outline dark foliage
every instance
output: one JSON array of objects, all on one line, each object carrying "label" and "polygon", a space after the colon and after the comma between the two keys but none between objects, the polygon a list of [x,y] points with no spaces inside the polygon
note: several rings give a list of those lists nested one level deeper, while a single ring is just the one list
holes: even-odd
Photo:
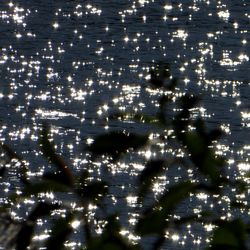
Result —
[{"label": "dark foliage", "polygon": [[[160,63],[150,72],[151,76],[150,84],[153,88],[165,90],[158,101],[159,109],[155,116],[148,116],[143,114],[123,113],[117,113],[110,116],[111,119],[129,120],[151,124],[162,130],[160,139],[164,143],[173,142],[186,153],[183,160],[175,159],[171,160],[161,159],[156,159],[148,161],[138,177],[136,193],[141,204],[152,191],[152,185],[158,177],[167,173],[167,168],[178,166],[192,168],[199,176],[195,179],[187,178],[165,187],[164,191],[153,201],[152,205],[145,207],[136,207],[135,212],[140,215],[134,229],[134,233],[142,238],[146,236],[154,236],[153,240],[152,249],[161,249],[166,239],[165,232],[173,227],[177,229],[186,224],[198,223],[202,224],[207,223],[214,225],[214,229],[211,234],[211,239],[207,249],[227,249],[242,250],[247,249],[247,237],[249,233],[249,225],[240,219],[222,220],[217,212],[204,210],[197,214],[187,214],[178,218],[173,216],[182,203],[189,206],[190,196],[202,191],[211,197],[222,197],[224,188],[232,187],[240,194],[247,191],[247,185],[242,181],[229,180],[226,175],[226,160],[216,155],[212,143],[223,135],[219,129],[208,131],[204,122],[201,118],[193,119],[191,115],[191,110],[200,101],[197,97],[187,94],[179,98],[178,113],[169,121],[166,117],[166,107],[171,102],[178,80],[171,76],[169,65]],[[106,212],[102,200],[109,195],[109,189],[112,179],[109,183],[89,178],[88,169],[83,169],[81,176],[74,176],[69,166],[62,157],[57,154],[49,137],[49,128],[44,125],[40,137],[40,144],[42,153],[54,167],[53,171],[46,173],[37,180],[29,180],[26,175],[26,168],[22,158],[6,145],[1,145],[9,159],[15,159],[21,162],[21,178],[23,185],[21,195],[9,197],[14,205],[30,196],[37,201],[32,209],[20,224],[15,240],[12,244],[17,250],[27,249],[28,245],[37,248],[32,241],[38,219],[45,217],[50,221],[51,227],[50,236],[43,245],[48,249],[63,249],[73,230],[71,224],[74,219],[81,221],[83,234],[79,236],[82,246],[92,250],[101,249],[113,250],[142,249],[140,240],[136,243],[132,243],[120,234],[121,226],[119,219],[119,214],[110,214]],[[93,143],[85,148],[94,157],[99,157],[106,154],[115,162],[131,150],[136,150],[148,144],[148,134],[144,135],[121,131],[113,131],[96,137]],[[57,204],[41,199],[41,194],[51,192],[55,194],[73,194],[74,201],[81,210],[75,210],[69,206],[67,200]],[[95,204],[104,214],[101,220],[105,222],[101,234],[96,234],[92,227],[99,220],[98,215],[93,219],[88,212],[88,204]],[[233,212],[235,208],[249,210],[249,207],[233,199],[229,211]],[[55,213],[58,209],[65,210],[65,215],[59,218],[50,218],[51,212]],[[7,170],[4,165],[0,170],[0,178],[3,178]],[[165,131],[174,130],[172,136],[166,136]],[[193,129],[189,130],[190,125]]]}]

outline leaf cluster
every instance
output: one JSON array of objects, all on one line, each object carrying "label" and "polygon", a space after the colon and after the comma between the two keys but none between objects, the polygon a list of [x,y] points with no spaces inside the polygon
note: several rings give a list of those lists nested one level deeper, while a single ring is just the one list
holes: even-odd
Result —
[{"label": "leaf cluster", "polygon": [[[247,191],[245,182],[229,180],[226,175],[226,160],[214,154],[213,143],[222,136],[220,129],[208,130],[202,118],[192,119],[191,111],[199,101],[196,96],[186,94],[178,99],[178,111],[173,118],[169,119],[166,114],[167,107],[172,102],[176,87],[178,83],[177,79],[172,77],[168,64],[160,63],[150,71],[151,78],[150,83],[153,88],[163,90],[158,102],[159,109],[155,116],[148,116],[144,114],[136,114],[117,113],[110,116],[111,118],[124,120],[129,119],[139,123],[144,122],[160,127],[162,131],[161,141],[168,144],[169,139],[185,152],[184,160],[180,161],[176,159],[169,161],[165,159],[152,159],[146,162],[144,168],[140,173],[137,180],[136,195],[141,206],[135,207],[135,211],[139,216],[134,228],[134,234],[141,238],[154,235],[152,249],[161,249],[167,239],[166,232],[173,228],[177,229],[181,226],[188,223],[213,224],[214,226],[207,249],[227,249],[242,250],[247,249],[247,237],[249,233],[249,225],[239,218],[227,219],[221,219],[220,213],[212,211],[203,211],[198,214],[181,215],[177,220],[175,216],[180,205],[189,206],[190,196],[194,196],[200,192],[204,192],[210,197],[222,197],[224,188],[233,187],[241,193]],[[101,211],[105,210],[102,200],[109,195],[109,188],[112,183],[90,179],[88,168],[84,169],[80,177],[75,175],[70,167],[62,157],[57,154],[49,137],[49,127],[44,125],[40,135],[40,146],[44,156],[54,168],[52,172],[47,172],[38,180],[29,180],[25,173],[26,167],[22,165],[21,169],[22,173],[21,177],[23,184],[21,195],[10,197],[13,203],[16,204],[29,197],[37,200],[32,209],[20,224],[15,239],[10,245],[16,249],[23,250],[34,245],[33,239],[37,220],[45,217],[49,219],[52,214],[59,210],[63,209],[66,213],[58,218],[50,218],[51,224],[50,235],[44,243],[45,249],[64,249],[74,230],[72,224],[74,220],[80,221],[82,230],[79,236],[82,246],[88,249],[142,249],[141,240],[132,243],[120,234],[121,229],[120,214],[110,214],[104,211],[101,219],[105,222],[101,234],[97,234],[94,229],[94,225],[99,218],[90,216],[88,208],[90,204],[95,204]],[[119,160],[131,150],[135,151],[149,144],[149,134],[142,135],[125,131],[113,131],[96,136],[93,143],[84,148],[94,157],[108,155],[114,163]],[[191,169],[198,174],[195,179],[185,178],[170,186],[166,186],[162,193],[156,197],[150,206],[144,206],[148,196],[152,191],[152,185],[159,176],[166,174],[168,168],[175,167],[177,162],[184,169]],[[73,209],[67,202],[54,203],[45,199],[39,199],[40,195],[48,192],[68,194],[74,194],[74,200],[80,210]],[[8,157],[23,161],[8,145],[1,145]],[[246,210],[250,208],[233,199],[229,209],[230,213],[239,208]],[[173,134],[170,139],[165,133],[170,130],[174,130]],[[4,176],[6,168],[0,169],[0,176]]]}]

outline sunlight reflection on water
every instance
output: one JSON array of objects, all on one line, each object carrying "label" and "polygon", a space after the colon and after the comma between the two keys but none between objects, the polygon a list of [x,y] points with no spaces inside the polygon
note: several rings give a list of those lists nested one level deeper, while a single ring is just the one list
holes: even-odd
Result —
[{"label": "sunlight reflection on water", "polygon": [[[83,145],[98,133],[113,129],[127,129],[138,132],[144,132],[152,129],[132,122],[119,122],[109,121],[108,115],[114,111],[138,111],[153,114],[156,110],[156,100],[160,93],[147,87],[146,83],[151,65],[159,60],[169,62],[173,71],[173,75],[179,77],[180,85],[176,98],[189,91],[202,95],[202,102],[193,113],[194,118],[199,114],[207,120],[209,127],[220,126],[226,132],[226,136],[216,146],[217,154],[226,156],[231,160],[230,169],[232,178],[237,178],[237,174],[249,170],[249,147],[246,143],[246,136],[249,132],[250,123],[249,102],[249,77],[246,73],[249,69],[249,3],[243,0],[239,2],[235,1],[171,1],[160,4],[156,1],[125,1],[114,2],[96,1],[84,4],[80,1],[31,3],[14,0],[8,3],[0,2],[0,32],[5,35],[0,39],[0,63],[1,69],[0,100],[1,118],[0,133],[1,141],[6,141],[25,157],[30,157],[30,175],[41,175],[47,167],[38,148],[38,134],[44,121],[52,125],[51,133],[59,152],[72,162],[75,171],[81,170],[89,161],[89,157],[82,151]],[[184,153],[164,145],[158,145],[158,149],[148,148],[143,151],[131,154],[129,162],[112,165],[111,178],[115,179],[112,191],[114,206],[122,207],[124,198],[131,208],[137,199],[133,195],[133,183],[145,160],[159,156],[173,155],[182,158]],[[204,244],[207,240],[201,230],[190,227],[182,236],[174,232],[167,232],[166,237],[173,241],[173,249],[183,246],[186,250]],[[153,190],[156,196],[161,193],[165,185],[178,182],[182,177],[182,172],[177,170],[169,173],[168,179],[165,175],[154,183]],[[2,183],[1,200],[8,191],[18,189],[18,184]],[[207,202],[212,205],[201,192],[194,202],[197,211]],[[97,161],[91,175],[100,178],[100,165]],[[133,240],[138,240],[125,228],[121,233],[127,235]],[[129,218],[125,218],[133,224],[137,215],[131,213]],[[45,240],[47,233],[37,236],[36,240]],[[68,244],[72,249],[77,248],[77,241]],[[204,225],[204,231],[211,231],[211,225]],[[194,174],[188,170],[186,174],[192,178]],[[76,230],[80,221],[72,225]],[[151,135],[157,139],[157,131]],[[32,161],[38,162],[34,167]],[[13,169],[12,178],[16,175]]]}]

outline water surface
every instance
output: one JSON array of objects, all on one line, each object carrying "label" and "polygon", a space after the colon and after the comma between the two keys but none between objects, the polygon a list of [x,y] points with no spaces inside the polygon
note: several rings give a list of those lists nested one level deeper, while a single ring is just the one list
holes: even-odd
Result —
[{"label": "water surface", "polygon": [[[247,0],[235,1],[223,0],[218,2],[214,0],[208,1],[199,0],[185,1],[132,1],[128,0],[114,1],[29,1],[20,1],[0,2],[0,121],[0,139],[10,145],[19,153],[30,160],[31,173],[42,174],[47,165],[41,156],[38,146],[38,133],[44,121],[51,125],[52,136],[57,146],[58,152],[71,162],[75,172],[83,169],[88,159],[83,150],[87,140],[102,132],[114,129],[126,129],[136,132],[145,132],[150,128],[134,123],[124,123],[107,120],[108,115],[116,110],[125,111],[139,111],[151,114],[156,111],[155,102],[158,94],[146,88],[150,68],[155,62],[162,61],[170,63],[173,75],[180,79],[179,93],[192,92],[203,97],[196,112],[205,118],[210,128],[221,126],[226,135],[217,146],[217,153],[227,156],[233,177],[250,169],[249,159],[250,151],[249,139],[250,117],[249,41],[250,6]],[[130,204],[134,180],[146,159],[156,156],[149,149],[137,156],[131,156],[133,160],[126,167],[122,164],[113,167],[114,188],[113,192],[122,199],[116,205],[122,207],[124,202]],[[199,237],[199,231],[194,233],[191,229],[185,236],[173,233],[169,236],[173,249],[180,245],[187,249],[199,247],[206,239]],[[11,182],[4,184],[8,190],[12,186]],[[171,178],[178,178],[179,174],[177,170]],[[206,197],[201,196],[201,201],[205,203]],[[2,191],[0,197],[5,198]]]}]

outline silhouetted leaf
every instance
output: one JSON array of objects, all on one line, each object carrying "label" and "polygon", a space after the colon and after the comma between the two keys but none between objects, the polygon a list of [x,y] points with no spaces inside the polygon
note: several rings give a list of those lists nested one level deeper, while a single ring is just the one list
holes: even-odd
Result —
[{"label": "silhouetted leaf", "polygon": [[26,250],[27,248],[30,244],[32,237],[34,229],[34,224],[29,223],[24,223],[24,225],[23,225],[18,233],[15,241],[16,245],[16,250]]},{"label": "silhouetted leaf", "polygon": [[49,204],[44,202],[42,203],[38,203],[35,208],[30,214],[28,217],[28,220],[31,221],[35,222],[38,218],[49,215],[51,212],[52,211],[59,208],[59,205],[57,204]]},{"label": "silhouetted leaf", "polygon": [[[66,186],[66,184],[69,188],[69,186],[71,187],[68,182],[68,178],[65,174],[65,173],[60,171],[57,171],[53,172],[45,173],[43,176],[43,178],[46,182],[46,180],[56,182],[57,182],[59,187],[61,185]],[[73,183],[72,184],[73,186]]]},{"label": "silhouetted leaf", "polygon": [[24,159],[15,152],[6,144],[3,144],[1,145],[4,150],[7,154],[10,159],[16,159],[20,161],[21,163],[23,160]]},{"label": "silhouetted leaf", "polygon": [[196,129],[197,133],[201,138],[205,139],[207,136],[206,127],[204,122],[201,118],[197,118],[195,122],[194,121],[194,126]]},{"label": "silhouetted leaf", "polygon": [[126,134],[122,132],[118,132],[114,131],[116,132],[111,132],[106,134],[100,135],[96,138],[95,139],[93,143],[87,147],[87,151],[88,150],[95,155],[99,155],[106,154],[110,155],[115,159],[117,159],[121,154],[126,152],[129,149],[138,149],[138,148],[143,146],[147,143],[148,139],[148,136],[137,135],[132,133]]},{"label": "silhouetted leaf", "polygon": [[60,156],[56,154],[54,147],[50,141],[49,142],[48,133],[48,127],[45,125],[44,124],[43,129],[40,138],[40,140],[41,148],[44,154],[58,169],[60,173],[61,174],[57,176],[57,180],[66,185],[72,186],[74,181],[73,178],[73,176],[70,170],[65,162]]},{"label": "silhouetted leaf", "polygon": [[230,207],[234,209],[238,209],[236,208],[241,209],[245,209],[249,210],[250,208],[250,206],[243,203],[244,202],[236,201],[231,201],[230,203]]},{"label": "silhouetted leaf", "polygon": [[84,169],[81,173],[76,176],[75,177],[75,184],[76,188],[79,188],[79,190],[85,185],[87,181],[90,176],[90,175],[89,171]]},{"label": "silhouetted leaf", "polygon": [[164,161],[162,160],[152,160],[148,162],[147,163],[145,167],[140,174],[138,180],[139,178],[139,188],[138,195],[139,197],[143,197],[149,189],[151,185],[154,180],[154,177],[156,177],[163,171],[164,167]]},{"label": "silhouetted leaf", "polygon": [[198,222],[200,219],[199,220],[199,216],[195,215],[192,215],[190,216],[182,217],[178,219],[176,219],[172,221],[170,221],[174,224],[176,225],[174,226],[182,226],[184,224],[190,223],[190,224],[194,222]]},{"label": "silhouetted leaf", "polygon": [[108,186],[106,182],[100,181],[99,182],[95,181],[97,182],[92,182],[87,185],[83,186],[82,188],[78,190],[78,194],[84,199],[88,200],[92,202],[96,202],[100,199],[104,197],[108,192]]},{"label": "silhouetted leaf", "polygon": [[23,192],[21,197],[27,197],[31,195],[38,195],[39,193],[54,192],[66,192],[70,191],[69,187],[60,183],[53,181],[47,180],[45,181],[38,181],[34,183],[30,184],[24,188]]},{"label": "silhouetted leaf", "polygon": [[167,217],[163,210],[154,210],[153,211],[142,216],[138,221],[136,225],[136,233],[137,233],[141,236],[143,236],[152,234],[157,235],[161,235],[166,229],[169,223],[167,220]]},{"label": "silhouetted leaf", "polygon": [[30,245],[31,239],[32,239],[35,226],[35,223],[38,218],[49,215],[51,211],[58,208],[58,205],[54,205],[45,203],[38,203],[26,220],[23,224],[21,228],[16,237],[16,249],[19,250],[25,250]]},{"label": "silhouetted leaf", "polygon": [[80,179],[81,177],[80,181],[81,179],[81,183],[84,183],[87,179],[88,177],[89,179],[89,172],[87,170],[83,170],[81,173]]},{"label": "silhouetted leaf", "polygon": [[156,68],[157,72],[158,75],[162,78],[166,79],[170,77],[171,76],[170,71],[170,64],[168,63],[163,62],[159,62]]},{"label": "silhouetted leaf", "polygon": [[212,217],[214,214],[214,212],[210,210],[205,210],[200,212],[200,216],[204,217],[204,218],[208,217]]},{"label": "silhouetted leaf", "polygon": [[160,108],[166,107],[164,106],[169,103],[171,100],[172,99],[168,96],[164,95],[163,96],[159,98],[159,102]]},{"label": "silhouetted leaf", "polygon": [[164,86],[165,80],[169,78],[171,74],[170,73],[170,69],[169,64],[161,62],[154,66],[154,69],[151,69],[149,73],[150,73],[150,82],[154,88],[160,88]]},{"label": "silhouetted leaf", "polygon": [[196,133],[194,132],[189,132],[185,134],[186,139],[185,142],[188,150],[192,155],[192,156],[196,162],[200,161],[202,159],[199,159],[200,157],[203,158],[206,153],[207,153],[207,149],[208,149],[205,142],[203,138]]},{"label": "silhouetted leaf", "polygon": [[198,102],[199,98],[198,100],[198,97],[190,95],[184,95],[180,100],[181,106],[183,109],[188,110],[195,107],[195,106]]},{"label": "silhouetted leaf", "polygon": [[24,163],[23,158],[20,156],[13,150],[8,145],[4,144],[1,145],[3,149],[6,153],[10,159],[14,159],[18,160],[21,165],[20,171],[21,175],[21,180],[24,184],[28,184],[30,182],[27,179],[26,172],[27,174],[27,168]]},{"label": "silhouetted leaf", "polygon": [[165,109],[167,104],[170,100],[170,97],[169,97],[165,95],[164,94],[161,98],[160,96],[159,103],[159,111],[157,113],[157,118],[161,124],[166,126],[166,116],[165,111],[166,113]]},{"label": "silhouetted leaf", "polygon": [[232,182],[230,182],[230,184],[231,186],[236,188],[240,194],[241,193],[247,192],[248,188],[248,184],[243,180],[236,180]]},{"label": "silhouetted leaf", "polygon": [[175,116],[172,125],[173,123],[173,126],[174,132],[177,138],[180,142],[184,142],[183,141],[185,137],[185,134],[187,130],[187,128],[190,122],[189,120],[190,118],[190,111],[187,109],[183,109],[179,114]]},{"label": "silhouetted leaf", "polygon": [[197,188],[197,186],[187,181],[175,185],[169,188],[169,190],[165,191],[155,206],[146,210],[142,216],[139,220],[136,226],[136,232],[141,235],[145,235],[152,234],[162,235],[166,229],[169,223],[168,219],[170,215],[177,206],[183,201],[188,198],[190,193],[195,191]]},{"label": "silhouetted leaf", "polygon": [[211,148],[209,148],[206,142],[206,138],[203,137],[195,132],[189,132],[184,134],[186,135],[183,137],[183,141],[187,149],[190,154],[190,157],[193,162],[198,168],[200,172],[209,177],[212,181],[216,183],[220,180],[220,176],[222,172],[222,168],[225,164],[225,160],[224,159],[220,157],[216,157],[216,156]]},{"label": "silhouetted leaf", "polygon": [[72,214],[67,214],[67,216],[63,218],[57,219],[59,220],[54,221],[51,232],[50,236],[46,243],[46,249],[49,250],[59,250],[64,249],[64,244],[67,239],[68,236],[72,233],[73,229],[70,223],[72,222],[73,216]]},{"label": "silhouetted leaf", "polygon": [[151,70],[150,73],[150,82],[154,87],[158,88],[163,87],[164,82],[164,78],[161,78],[158,74],[157,76],[157,72],[155,70]]},{"label": "silhouetted leaf", "polygon": [[123,238],[120,233],[121,229],[120,224],[117,220],[115,216],[109,216],[111,217],[107,218],[107,223],[104,229],[102,234],[98,237],[93,238],[87,247],[88,250],[95,250],[99,249],[106,250],[139,250],[138,246],[133,245],[129,243],[129,241]]},{"label": "silhouetted leaf", "polygon": [[238,220],[228,221],[221,221],[219,227],[215,229],[209,249],[214,250],[222,249],[229,250],[245,250],[247,249],[246,244],[246,226],[241,220],[237,219]]},{"label": "silhouetted leaf", "polygon": [[223,132],[219,129],[215,129],[213,130],[208,134],[209,142],[211,142],[220,138],[223,134]]},{"label": "silhouetted leaf", "polygon": [[170,214],[179,204],[181,202],[187,198],[188,198],[190,193],[196,191],[197,189],[197,185],[189,181],[185,181],[183,182],[182,182],[170,187],[169,190],[165,191],[161,197],[159,201],[159,205],[161,206],[163,210],[166,215]]},{"label": "silhouetted leaf", "polygon": [[166,89],[170,91],[174,91],[174,90],[176,87],[178,83],[178,79],[174,77],[170,82],[170,84],[166,86]]},{"label": "silhouetted leaf", "polygon": [[6,167],[1,167],[0,170],[0,177],[4,177],[3,176],[6,170]]},{"label": "silhouetted leaf", "polygon": [[222,132],[220,129],[215,129],[208,133],[206,130],[205,123],[201,118],[199,118],[195,121],[194,125],[199,136],[205,141],[207,146],[211,144],[214,140],[216,140],[221,137],[223,133]]},{"label": "silhouetted leaf", "polygon": [[203,183],[197,184],[197,189],[202,190],[200,191],[205,191],[206,193],[215,194],[219,194],[220,190],[219,182],[220,184],[219,180],[216,184],[215,186],[214,183],[211,183],[207,184]]},{"label": "silhouetted leaf", "polygon": [[178,140],[182,141],[183,139],[183,133],[186,132],[188,126],[190,122],[190,109],[194,108],[194,107],[198,102],[198,98],[194,96],[186,95],[184,95],[184,96],[180,98],[180,106],[181,110],[175,117],[173,123],[173,127]]},{"label": "silhouetted leaf", "polygon": [[152,160],[148,162],[147,163],[145,167],[141,172],[139,176],[139,182],[142,183],[148,180],[152,180],[152,178],[156,176],[163,170],[165,161],[163,160]]}]

